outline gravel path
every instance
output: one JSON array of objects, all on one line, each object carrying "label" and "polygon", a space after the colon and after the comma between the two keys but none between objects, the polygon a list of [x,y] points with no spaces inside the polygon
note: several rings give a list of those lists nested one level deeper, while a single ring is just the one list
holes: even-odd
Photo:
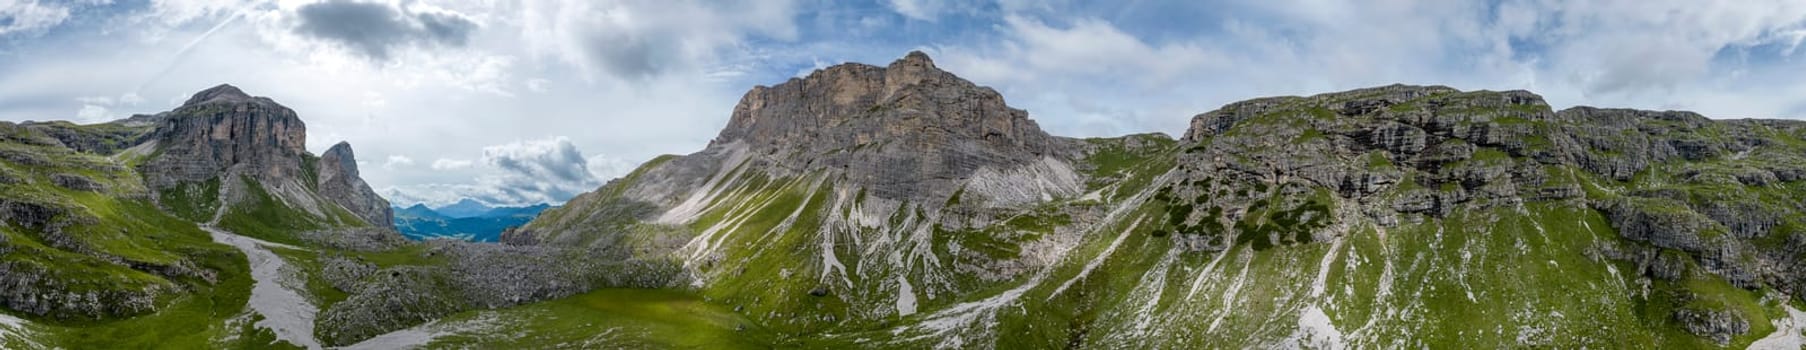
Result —
[{"label": "gravel path", "polygon": [[314,323],[318,309],[301,294],[281,284],[287,263],[265,246],[270,246],[291,249],[301,249],[296,247],[264,241],[239,235],[211,226],[201,226],[210,233],[215,241],[232,246],[242,251],[248,258],[255,283],[247,307],[265,318],[256,323],[257,327],[271,329],[278,339],[311,349],[320,349],[321,345],[314,337]]}]

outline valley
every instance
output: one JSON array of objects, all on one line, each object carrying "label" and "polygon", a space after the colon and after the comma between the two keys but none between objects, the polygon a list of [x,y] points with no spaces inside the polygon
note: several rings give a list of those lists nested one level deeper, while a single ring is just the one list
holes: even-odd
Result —
[{"label": "valley", "polygon": [[926,53],[913,52],[886,65],[840,64],[745,93],[718,136],[694,154],[662,156],[560,205],[480,212],[393,206],[362,181],[349,143],[314,156],[296,111],[225,85],[199,92],[175,110],[98,124],[0,122],[0,348],[346,348],[897,348],[1799,348],[1806,282],[1806,121],[1708,118],[1689,112],[1574,107],[1557,111],[1532,92],[1393,85],[1315,95],[1257,98],[1194,115],[1186,134],[1075,138],[1051,135],[997,92],[940,69]]}]

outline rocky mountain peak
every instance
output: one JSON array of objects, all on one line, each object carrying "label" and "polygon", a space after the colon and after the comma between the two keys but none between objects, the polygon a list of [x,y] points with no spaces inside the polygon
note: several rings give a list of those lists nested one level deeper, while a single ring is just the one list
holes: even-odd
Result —
[{"label": "rocky mountain peak", "polygon": [[217,86],[200,91],[195,94],[183,104],[184,107],[216,102],[222,102],[231,103],[257,101],[257,98],[245,93],[241,89],[229,84],[222,84]]},{"label": "rocky mountain peak", "polygon": [[934,68],[934,63],[930,56],[923,52],[918,50],[914,50],[909,52],[902,58],[892,63],[891,67],[897,67],[903,65],[925,66],[929,68]]},{"label": "rocky mountain peak", "polygon": [[150,185],[161,188],[181,183],[194,183],[215,179],[232,168],[240,174],[262,180],[297,178],[301,175],[300,159],[305,152],[305,125],[292,110],[265,98],[251,97],[232,85],[221,85],[198,93],[182,106],[163,114],[151,138],[162,153],[140,166]]},{"label": "rocky mountain peak", "polygon": [[[885,68],[888,87],[901,87],[916,84],[926,79],[939,78],[946,78],[959,79],[951,74],[938,68],[927,54],[920,51],[912,51],[904,57],[893,62]],[[895,93],[895,90],[890,90],[886,93]]]},{"label": "rocky mountain peak", "polygon": [[729,124],[712,144],[712,148],[738,144],[785,167],[809,166],[848,170],[856,181],[873,184],[877,194],[891,198],[952,191],[952,184],[932,190],[917,185],[932,178],[949,184],[969,177],[979,168],[1008,169],[1040,161],[1045,156],[1061,153],[1058,141],[1040,129],[1025,111],[1008,106],[999,93],[937,68],[927,55],[917,50],[884,67],[853,63],[837,65],[770,87],[756,87],[747,93],[733,112]]},{"label": "rocky mountain peak", "polygon": [[[354,153],[349,143],[344,141],[341,141],[328,149],[326,152],[321,155],[322,166],[326,166],[330,163],[337,163],[332,166],[343,169],[345,174],[354,177],[359,176]],[[322,173],[322,181],[325,181],[324,177],[327,173]]]},{"label": "rocky mountain peak", "polygon": [[157,126],[149,138],[158,152],[138,166],[148,185],[159,191],[180,191],[180,185],[211,183],[224,187],[237,187],[242,179],[252,180],[286,202],[310,213],[327,217],[333,209],[322,204],[329,202],[344,208],[373,226],[386,227],[391,221],[389,205],[360,179],[353,151],[348,143],[341,142],[330,148],[315,163],[306,148],[306,127],[294,111],[265,97],[254,97],[231,85],[223,84],[197,93],[182,106],[157,116]]},{"label": "rocky mountain peak", "polygon": [[331,147],[321,157],[317,166],[317,186],[319,193],[330,201],[343,207],[373,226],[382,227],[392,227],[393,210],[388,201],[380,197],[360,178],[354,153],[348,142],[341,142]]}]

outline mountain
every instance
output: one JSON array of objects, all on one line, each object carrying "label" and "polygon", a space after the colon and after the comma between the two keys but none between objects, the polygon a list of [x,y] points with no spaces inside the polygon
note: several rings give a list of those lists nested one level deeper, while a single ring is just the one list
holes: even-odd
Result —
[{"label": "mountain", "polygon": [[[846,63],[746,93],[720,135],[699,153],[659,157],[501,237],[516,246],[583,247],[625,256],[677,259],[703,303],[746,319],[712,336],[783,347],[937,348],[1404,347],[1713,348],[1798,340],[1806,254],[1806,122],[1782,120],[1712,120],[1692,113],[1577,107],[1554,112],[1537,94],[1396,85],[1302,97],[1271,97],[1239,102],[1196,116],[1179,140],[1156,134],[1084,139],[1049,136],[995,93],[938,69],[926,55],[913,53],[884,67]],[[539,329],[523,312],[487,315]],[[470,344],[531,344],[499,339]],[[671,344],[651,335],[635,341]]]},{"label": "mountain", "polygon": [[[599,259],[580,250],[446,241],[411,242],[392,229],[392,207],[361,180],[352,146],[340,142],[318,157],[307,151],[305,125],[295,112],[268,98],[252,96],[228,84],[200,91],[171,111],[86,126],[62,121],[0,124],[0,349],[91,348],[317,348],[346,345],[466,310],[498,308],[562,297],[601,287],[655,287],[675,284],[675,268],[637,261]],[[498,211],[493,220],[527,220],[525,210]]]},{"label": "mountain", "polygon": [[[848,62],[746,93],[717,137],[696,154],[658,156],[626,175],[500,233],[499,244],[444,240],[409,241],[382,220],[460,220],[421,206],[393,209],[362,184],[348,144],[316,157],[306,152],[304,123],[288,108],[224,85],[203,91],[173,111],[98,124],[0,122],[0,348],[899,348],[1799,348],[1806,332],[1806,121],[1708,118],[1689,112],[1576,107],[1556,111],[1534,93],[1396,85],[1314,95],[1253,98],[1196,115],[1179,139],[1156,133],[1084,139],[1049,135],[995,92],[942,70],[925,54],[912,53],[883,67]],[[470,218],[525,218],[527,210],[489,210]]]},{"label": "mountain", "polygon": [[493,208],[486,204],[469,198],[465,198],[452,204],[432,209],[440,214],[448,217],[457,218],[479,217],[493,209]]},{"label": "mountain", "polygon": [[83,348],[121,346],[88,334],[116,334],[165,339],[167,345],[260,346],[282,342],[312,344],[288,327],[227,327],[234,320],[268,317],[272,323],[290,321],[299,315],[269,311],[284,295],[263,292],[268,283],[253,276],[277,272],[284,264],[260,260],[247,266],[246,256],[264,260],[272,251],[258,242],[359,241],[383,242],[381,233],[334,230],[387,223],[387,204],[358,178],[349,146],[342,143],[327,153],[328,165],[304,150],[304,127],[293,112],[267,99],[250,96],[227,84],[200,92],[173,111],[100,124],[80,125],[65,122],[0,124],[6,138],[0,141],[4,154],[4,226],[0,226],[0,294],[7,295],[0,304],[10,314],[14,348],[21,323],[46,322],[31,332],[45,337],[25,341],[38,346]]},{"label": "mountain", "polygon": [[541,212],[552,207],[552,205],[542,203],[528,206],[508,207],[495,207],[477,216],[484,218],[523,218],[530,219],[537,216]]},{"label": "mountain", "polygon": [[409,217],[429,219],[446,219],[450,218],[428,207],[423,204],[416,204],[406,208],[392,207],[394,214],[397,218],[404,217]]},{"label": "mountain", "polygon": [[469,217],[454,217],[440,213],[421,204],[417,204],[408,208],[395,210],[393,226],[406,237],[417,240],[446,238],[477,242],[496,242],[503,231],[509,228],[521,226],[551,206],[544,204],[519,207],[495,207]]}]

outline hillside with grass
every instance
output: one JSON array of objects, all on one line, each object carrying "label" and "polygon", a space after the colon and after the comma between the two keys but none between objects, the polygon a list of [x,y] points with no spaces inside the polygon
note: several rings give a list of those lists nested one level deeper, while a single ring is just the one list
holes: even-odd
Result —
[{"label": "hillside with grass", "polygon": [[1691,113],[1577,107],[1555,112],[1536,94],[1397,85],[1303,97],[1272,97],[1239,102],[1197,116],[1179,140],[1155,134],[1084,140],[1046,136],[981,90],[935,70],[926,57],[913,54],[886,67],[847,64],[817,71],[802,79],[749,91],[722,134],[700,153],[657,158],[631,173],[544,215],[502,240],[516,244],[596,247],[638,256],[679,258],[691,281],[689,289],[748,318],[746,323],[782,347],[943,348],[1399,347],[1736,348],[1796,339],[1806,238],[1800,215],[1806,208],[1806,122],[1775,120],[1713,120]]},{"label": "hillside with grass", "polygon": [[1707,118],[1690,112],[1575,107],[1555,111],[1536,93],[1401,85],[1237,102],[1192,117],[1185,134],[1074,138],[1050,135],[996,91],[957,77],[917,51],[883,67],[850,62],[746,93],[717,137],[696,154],[660,156],[485,243],[408,239],[392,227],[413,223],[363,184],[348,143],[313,156],[296,112],[225,85],[204,91],[173,111],[99,124],[0,122],[0,348],[340,348],[1019,349],[1060,348],[1799,348],[1806,333],[1806,121]]}]

